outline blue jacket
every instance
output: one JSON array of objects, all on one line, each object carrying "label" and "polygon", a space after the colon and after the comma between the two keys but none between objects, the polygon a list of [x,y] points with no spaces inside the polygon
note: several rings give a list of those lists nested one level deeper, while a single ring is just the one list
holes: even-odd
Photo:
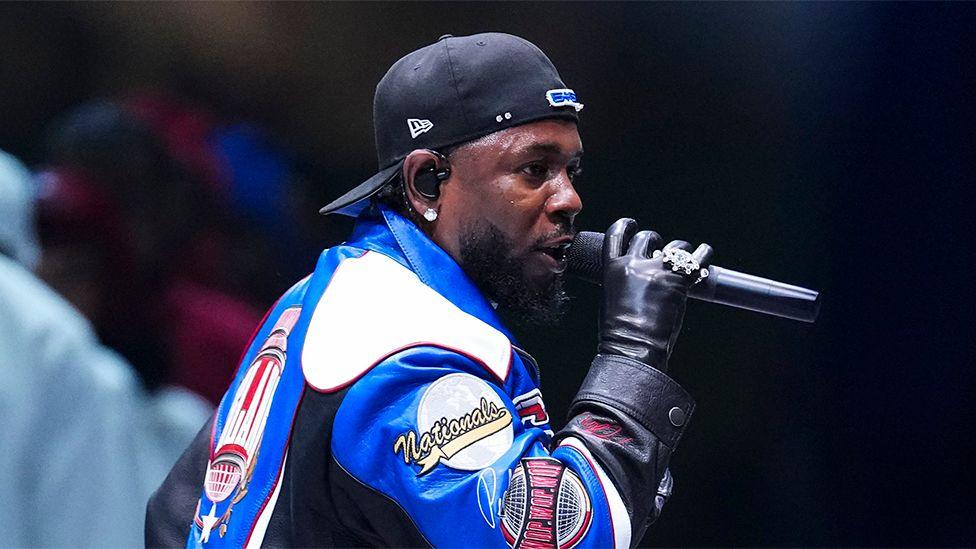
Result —
[{"label": "blue jacket", "polygon": [[313,273],[282,296],[257,332],[212,423],[198,437],[151,500],[147,517],[147,544],[204,547],[257,545],[288,546],[408,546],[627,547],[637,543],[671,491],[666,465],[695,404],[667,375],[625,357],[597,356],[571,410],[568,425],[554,435],[540,390],[538,366],[504,327],[492,307],[455,262],[412,223],[387,208],[376,206],[359,220],[349,241],[323,252]]}]

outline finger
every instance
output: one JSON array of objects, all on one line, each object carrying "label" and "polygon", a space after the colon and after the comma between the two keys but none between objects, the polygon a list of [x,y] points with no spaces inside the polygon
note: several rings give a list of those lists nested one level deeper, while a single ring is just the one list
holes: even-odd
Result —
[{"label": "finger", "polygon": [[621,256],[629,243],[636,230],[637,224],[633,219],[627,218],[622,218],[615,222],[607,231],[603,243],[603,256],[604,262]]},{"label": "finger", "polygon": [[662,241],[660,235],[654,231],[649,230],[645,230],[637,233],[631,241],[628,251],[628,255],[648,258],[651,251],[658,249]]},{"label": "finger", "polygon": [[697,261],[702,268],[706,267],[710,262],[714,250],[711,246],[705,243],[701,243],[696,250],[692,253],[692,257]]},{"label": "finger", "polygon": [[668,249],[677,248],[687,251],[691,252],[691,245],[687,241],[679,240],[674,240],[666,245],[664,249]]}]

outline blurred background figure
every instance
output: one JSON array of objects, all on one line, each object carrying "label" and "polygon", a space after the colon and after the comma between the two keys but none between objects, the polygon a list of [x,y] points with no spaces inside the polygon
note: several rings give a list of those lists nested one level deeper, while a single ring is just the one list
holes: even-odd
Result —
[{"label": "blurred background figure", "polygon": [[0,220],[0,255],[19,263],[29,269],[35,267],[40,255],[40,249],[34,225],[34,192],[30,172],[14,157],[0,150]]},{"label": "blurred background figure", "polygon": [[[141,522],[146,499],[211,412],[208,404],[188,391],[167,386],[151,394],[145,390],[139,376],[123,358],[100,343],[93,327],[77,309],[30,272],[39,255],[34,225],[33,182],[29,171],[13,157],[0,151],[0,295],[0,451],[0,545],[18,547],[134,547],[142,545],[142,529],[130,527]],[[95,275],[79,269],[77,282],[71,285],[65,269],[61,286],[91,318],[104,318],[100,300],[82,297],[86,289],[97,287]],[[82,265],[98,260],[102,266],[112,263],[110,255],[90,245],[71,255],[62,250],[62,264]],[[95,194],[74,196],[80,202],[97,203],[101,197]],[[126,282],[117,280],[118,287],[100,290],[126,292]],[[101,228],[92,225],[92,235],[100,235]]]},{"label": "blurred background figure", "polygon": [[223,393],[249,337],[261,318],[258,310],[239,296],[247,294],[229,273],[228,264],[231,236],[224,167],[206,142],[213,125],[206,113],[188,109],[167,98],[144,96],[125,104],[104,101],[86,104],[70,112],[54,125],[49,138],[48,164],[41,176],[39,219],[45,252],[39,268],[40,276],[74,303],[93,323],[101,339],[131,361],[149,391],[168,383],[185,387],[216,403]]}]

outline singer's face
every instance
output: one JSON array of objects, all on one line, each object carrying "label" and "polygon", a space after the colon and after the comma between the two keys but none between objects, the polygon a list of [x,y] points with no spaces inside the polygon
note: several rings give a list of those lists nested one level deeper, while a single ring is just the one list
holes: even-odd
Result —
[{"label": "singer's face", "polygon": [[575,233],[572,222],[583,206],[574,186],[574,179],[580,171],[582,145],[575,123],[561,120],[545,120],[504,130],[460,146],[450,155],[451,177],[441,188],[440,214],[432,235],[459,263],[466,272],[509,318],[517,323],[532,324],[553,320],[564,307],[566,299],[561,287],[561,275],[565,269],[565,251]]}]

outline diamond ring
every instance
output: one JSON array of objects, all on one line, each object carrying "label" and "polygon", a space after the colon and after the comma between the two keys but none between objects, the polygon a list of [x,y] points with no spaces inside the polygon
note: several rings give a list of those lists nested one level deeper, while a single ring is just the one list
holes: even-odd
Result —
[{"label": "diamond ring", "polygon": [[672,272],[681,272],[686,275],[690,275],[697,272],[697,277],[694,283],[696,284],[703,279],[708,277],[709,273],[707,268],[701,268],[699,262],[695,259],[691,253],[679,248],[668,248],[663,251],[659,250],[655,250],[652,255],[653,258],[663,257],[661,261],[665,264],[670,264]]}]

